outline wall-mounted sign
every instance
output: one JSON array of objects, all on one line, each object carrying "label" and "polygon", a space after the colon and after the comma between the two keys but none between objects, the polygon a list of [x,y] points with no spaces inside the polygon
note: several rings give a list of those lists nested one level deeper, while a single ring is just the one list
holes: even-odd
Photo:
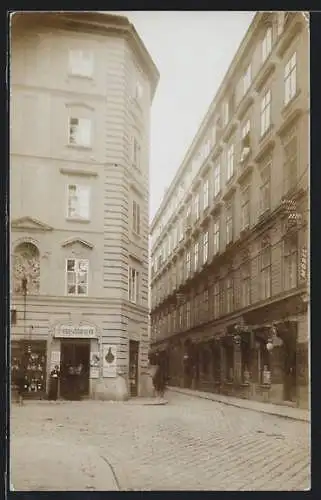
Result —
[{"label": "wall-mounted sign", "polygon": [[52,351],[51,353],[50,366],[51,370],[53,370],[57,364],[60,368],[60,351]]},{"label": "wall-mounted sign", "polygon": [[98,351],[92,351],[90,355],[90,378],[99,378],[100,357],[100,355]]},{"label": "wall-mounted sign", "polygon": [[104,345],[103,348],[103,377],[116,377],[117,371],[116,373],[117,365],[117,346],[115,345]]},{"label": "wall-mounted sign", "polygon": [[96,330],[93,326],[85,325],[60,325],[56,327],[55,333],[55,337],[60,338],[96,338]]},{"label": "wall-mounted sign", "polygon": [[307,250],[304,246],[301,250],[300,259],[300,264],[299,268],[300,278],[301,281],[305,281],[307,277]]}]

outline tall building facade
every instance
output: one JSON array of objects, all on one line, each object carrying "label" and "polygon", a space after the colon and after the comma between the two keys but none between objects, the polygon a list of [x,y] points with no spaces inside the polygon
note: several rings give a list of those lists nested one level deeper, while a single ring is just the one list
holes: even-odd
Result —
[{"label": "tall building facade", "polygon": [[256,14],[200,127],[151,225],[152,264],[151,287],[152,300],[151,313],[152,356],[157,355],[168,371],[170,384],[264,401],[282,402],[303,407],[308,407],[309,381],[309,342],[308,323],[309,289],[308,270],[309,240],[308,236],[309,140],[309,40],[307,20],[300,12],[262,12]]},{"label": "tall building facade", "polygon": [[[10,110],[10,212],[11,234],[11,358],[13,379],[18,367],[25,369],[28,393],[42,397],[48,390],[48,375],[55,365],[61,365],[60,394],[67,399],[76,388],[78,396],[98,398],[125,398],[130,394],[144,394],[146,387],[146,369],[148,358],[148,240],[150,109],[159,78],[158,71],[132,24],[125,17],[106,14],[81,12],[67,13],[33,13],[13,14],[11,21],[10,80],[11,87]],[[72,375],[80,373],[78,386],[72,385]]]}]

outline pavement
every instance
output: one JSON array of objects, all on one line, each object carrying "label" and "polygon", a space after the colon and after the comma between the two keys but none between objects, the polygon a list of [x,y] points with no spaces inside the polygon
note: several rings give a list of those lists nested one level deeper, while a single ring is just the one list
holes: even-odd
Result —
[{"label": "pavement", "polygon": [[65,403],[44,401],[40,402],[26,402],[25,406],[11,405],[11,481],[16,491],[116,491],[164,491],[168,490],[187,491],[193,490],[230,491],[300,491],[310,488],[310,426],[307,422],[237,407],[169,390],[165,395],[166,404],[140,404],[138,397],[135,402],[118,403],[94,401],[77,401]]},{"label": "pavement", "polygon": [[270,403],[266,403],[245,399],[237,398],[233,396],[227,396],[213,393],[205,392],[182,388],[174,387],[169,387],[168,390],[178,393],[209,400],[220,402],[220,403],[254,411],[286,418],[308,422],[310,422],[310,410],[304,409],[283,405]]}]

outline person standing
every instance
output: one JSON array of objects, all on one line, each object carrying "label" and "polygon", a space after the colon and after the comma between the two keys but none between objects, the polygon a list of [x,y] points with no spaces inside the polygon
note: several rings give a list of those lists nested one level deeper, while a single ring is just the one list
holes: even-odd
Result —
[{"label": "person standing", "polygon": [[59,366],[57,364],[52,371],[51,370],[50,377],[49,391],[48,398],[50,400],[55,400],[56,402],[58,395],[58,390],[60,374]]},{"label": "person standing", "polygon": [[21,369],[19,369],[17,374],[16,381],[18,396],[18,401],[20,406],[23,405],[23,398],[25,391],[27,387],[27,383],[25,375],[23,370]]}]

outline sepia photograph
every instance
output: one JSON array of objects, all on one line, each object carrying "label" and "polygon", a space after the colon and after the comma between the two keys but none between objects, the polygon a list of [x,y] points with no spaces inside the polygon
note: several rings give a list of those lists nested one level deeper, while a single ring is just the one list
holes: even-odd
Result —
[{"label": "sepia photograph", "polygon": [[9,483],[11,491],[306,491],[311,489],[310,264],[310,49],[309,12],[298,11],[23,11],[8,13],[8,60],[10,216],[8,225],[10,256],[10,347],[9,368],[10,438]]}]

